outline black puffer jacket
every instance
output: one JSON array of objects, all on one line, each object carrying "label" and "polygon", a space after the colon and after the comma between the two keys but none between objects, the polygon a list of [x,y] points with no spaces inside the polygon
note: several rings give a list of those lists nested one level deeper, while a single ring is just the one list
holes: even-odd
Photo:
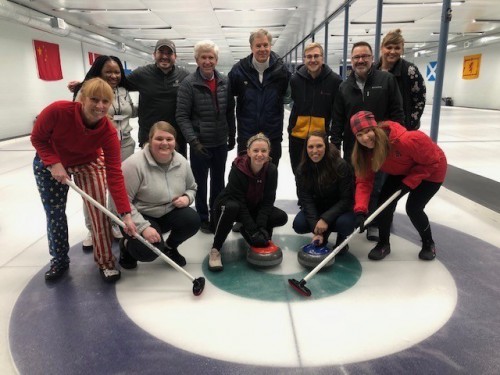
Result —
[{"label": "black puffer jacket", "polygon": [[[301,65],[290,80],[291,94],[293,105],[289,119],[288,132],[298,138],[304,139],[311,130],[322,130],[328,134],[330,130],[331,117],[334,101],[339,89],[342,79],[337,73],[333,72],[328,65],[323,65],[319,76],[314,79],[310,76],[305,65]],[[318,122],[311,119],[316,118],[324,123],[323,129],[318,129],[314,126]],[[297,120],[300,116],[303,119],[297,127]],[[301,129],[307,123],[307,129]]]},{"label": "black puffer jacket", "polygon": [[214,74],[217,81],[216,92],[216,97],[213,96],[208,85],[202,77],[199,68],[195,72],[191,74],[183,80],[178,91],[177,102],[176,120],[187,142],[197,139],[206,147],[213,147],[220,146],[228,142],[228,137],[234,138],[235,134],[235,125],[233,100],[229,100],[229,84],[227,78],[223,76],[216,70]]}]

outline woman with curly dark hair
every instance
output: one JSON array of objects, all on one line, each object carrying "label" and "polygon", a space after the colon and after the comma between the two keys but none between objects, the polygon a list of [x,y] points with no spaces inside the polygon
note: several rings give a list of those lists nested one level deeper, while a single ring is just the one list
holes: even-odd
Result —
[{"label": "woman with curly dark hair", "polygon": [[[307,136],[301,162],[298,167],[296,176],[297,190],[301,210],[294,219],[293,226],[296,233],[302,234],[309,233],[313,234],[312,242],[325,247],[331,232],[338,232],[336,245],[340,244],[349,235],[354,231],[355,218],[353,212],[353,188],[354,181],[351,167],[342,159],[338,150],[328,142],[326,134],[321,131],[313,131]],[[347,253],[348,245],[340,251],[339,255]]]}]

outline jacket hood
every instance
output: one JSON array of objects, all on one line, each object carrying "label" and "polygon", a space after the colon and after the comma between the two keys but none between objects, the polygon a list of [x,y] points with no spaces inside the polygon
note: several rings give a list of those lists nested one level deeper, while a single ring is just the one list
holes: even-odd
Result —
[{"label": "jacket hood", "polygon": [[408,131],[405,127],[396,122],[390,121],[384,121],[386,122],[382,122],[382,127],[384,123],[388,123],[390,127],[387,127],[387,131],[390,131],[389,135],[388,133],[390,144],[394,144],[398,143],[403,134]]},{"label": "jacket hood", "polygon": [[[314,79],[309,75],[307,68],[305,64],[302,64],[298,66],[297,70],[297,74],[305,79],[312,80]],[[316,79],[317,80],[321,80],[328,76],[328,75],[332,73],[332,69],[327,65],[323,64],[321,71],[319,75]]]},{"label": "jacket hood", "polygon": [[269,162],[265,163],[263,167],[257,177],[252,171],[250,165],[250,159],[247,154],[246,151],[242,151],[240,155],[233,161],[233,166],[242,172],[247,176],[254,179],[266,172]]}]

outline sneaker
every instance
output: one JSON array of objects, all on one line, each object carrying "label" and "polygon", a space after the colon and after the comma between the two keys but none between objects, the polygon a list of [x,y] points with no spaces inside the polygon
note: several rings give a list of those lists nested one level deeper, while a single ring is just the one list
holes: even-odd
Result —
[{"label": "sneaker", "polygon": [[209,254],[208,269],[213,272],[218,272],[223,270],[223,265],[221,260],[221,256],[220,252],[216,249],[212,248]]},{"label": "sneaker", "polygon": [[237,233],[241,232],[242,223],[238,222],[234,223],[234,224],[232,228],[232,231]]},{"label": "sneaker", "polygon": [[120,228],[117,224],[113,224],[112,227],[112,233],[114,238],[118,240],[122,239],[123,238],[123,234],[121,232]]},{"label": "sneaker", "polygon": [[124,238],[119,239],[119,247],[120,251],[119,262],[120,266],[125,269],[133,269],[137,267],[137,260],[131,256],[126,247],[126,241],[128,241]]},{"label": "sneaker", "polygon": [[63,276],[65,272],[69,269],[69,264],[65,264],[63,265],[51,265],[49,270],[45,272],[44,276],[46,281],[53,281],[58,279],[62,276]]},{"label": "sneaker", "polygon": [[82,250],[85,252],[93,252],[93,247],[92,232],[89,230],[85,239],[83,240],[82,245]]},{"label": "sneaker", "polygon": [[383,244],[379,242],[378,242],[376,246],[369,252],[368,257],[369,259],[374,260],[381,260],[385,258],[391,251],[390,244]]},{"label": "sneaker", "polygon": [[[347,254],[349,250],[349,245],[347,244],[336,254],[340,256]],[[336,241],[335,247],[339,246],[345,239],[346,238],[340,238],[338,237]]]},{"label": "sneaker", "polygon": [[181,267],[183,267],[186,265],[186,261],[184,257],[178,252],[177,248],[173,248],[173,249],[166,248],[165,256],[166,255],[167,256],[172,260],[178,265]]},{"label": "sneaker", "polygon": [[424,242],[421,250],[418,255],[419,259],[428,261],[433,260],[436,256],[436,254],[435,245],[433,241],[428,241],[430,242]]},{"label": "sneaker", "polygon": [[370,227],[366,228],[366,236],[369,241],[378,242],[379,240],[379,232],[377,227]]},{"label": "sneaker", "polygon": [[109,283],[113,283],[119,280],[121,276],[121,274],[119,270],[112,268],[108,269],[99,269],[101,276],[105,282]]},{"label": "sneaker", "polygon": [[214,233],[213,232],[209,221],[202,221],[201,224],[200,228],[201,232],[208,234]]}]

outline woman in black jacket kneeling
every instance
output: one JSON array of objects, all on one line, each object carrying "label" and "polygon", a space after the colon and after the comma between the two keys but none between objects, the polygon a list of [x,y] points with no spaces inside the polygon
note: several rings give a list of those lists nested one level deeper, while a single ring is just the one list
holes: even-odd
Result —
[{"label": "woman in black jacket kneeling", "polygon": [[[326,246],[331,232],[338,232],[336,245],[340,244],[349,235],[354,231],[355,223],[355,217],[353,211],[353,203],[354,179],[351,167],[341,158],[338,150],[327,142],[326,133],[319,131],[313,131],[307,136],[301,162],[298,167],[296,176],[297,190],[301,210],[296,216],[293,223],[293,228],[298,234],[313,233],[312,241],[321,246]],[[348,250],[347,244],[338,255],[345,254]]]},{"label": "woman in black jacket kneeling", "polygon": [[278,178],[277,167],[270,160],[269,156],[270,150],[270,141],[264,134],[260,133],[248,139],[246,152],[239,155],[233,162],[227,185],[217,198],[214,206],[215,232],[214,241],[209,256],[209,271],[221,271],[223,268],[220,251],[235,221],[242,223],[241,234],[251,247],[266,247],[271,239],[273,228],[284,225],[288,220],[287,214],[282,210],[274,207]]}]

